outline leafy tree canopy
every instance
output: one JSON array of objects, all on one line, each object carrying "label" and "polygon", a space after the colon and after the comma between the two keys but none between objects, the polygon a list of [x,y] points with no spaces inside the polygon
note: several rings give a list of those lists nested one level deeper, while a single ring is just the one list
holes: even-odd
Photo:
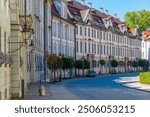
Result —
[{"label": "leafy tree canopy", "polygon": [[70,58],[64,57],[62,57],[63,65],[63,69],[72,69],[74,67],[75,63],[73,58],[69,57]]},{"label": "leafy tree canopy", "polygon": [[114,67],[118,67],[118,62],[116,60],[112,60],[111,62],[111,66]]},{"label": "leafy tree canopy", "polygon": [[150,26],[150,11],[146,10],[141,10],[137,11],[129,12],[126,13],[124,18],[125,18],[126,25],[131,28],[137,28],[138,33],[141,34],[142,34],[143,31],[147,30]]},{"label": "leafy tree canopy", "polygon": [[137,61],[133,61],[132,63],[132,67],[138,67],[138,62]]},{"label": "leafy tree canopy", "polygon": [[140,59],[138,62],[139,66],[145,68],[143,67],[147,67],[148,62],[146,61],[148,60]]},{"label": "leafy tree canopy", "polygon": [[84,60],[81,59],[79,60],[77,60],[75,64],[76,68],[79,69],[90,69],[90,62],[86,59],[82,59]]},{"label": "leafy tree canopy", "polygon": [[99,62],[101,66],[104,66],[106,64],[105,60],[101,59]]}]

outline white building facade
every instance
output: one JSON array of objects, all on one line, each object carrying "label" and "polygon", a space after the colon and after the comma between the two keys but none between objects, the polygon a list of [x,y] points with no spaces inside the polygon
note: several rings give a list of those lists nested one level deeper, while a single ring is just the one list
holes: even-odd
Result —
[{"label": "white building facade", "polygon": [[[150,63],[150,30],[146,30],[148,31],[143,32],[143,36],[142,45],[141,44],[142,48],[142,59],[148,60],[149,61],[149,65]],[[150,69],[150,65],[149,66],[149,71]]]},{"label": "white building facade", "polygon": [[41,74],[44,74],[46,71],[46,66],[45,54],[50,53],[51,43],[51,7],[52,1],[50,0],[27,0],[27,13],[32,15],[33,21],[33,26],[34,34],[32,37],[32,41],[29,42],[30,45],[31,43],[33,47],[29,47],[28,50],[28,83],[33,83],[39,81],[41,77]]},{"label": "white building facade", "polygon": [[10,5],[8,0],[7,1],[5,0],[1,0],[0,3],[0,100],[9,99],[10,99],[11,95],[11,83],[10,70],[11,70],[9,62],[9,50],[10,52],[9,48],[10,34],[11,31],[10,30]]},{"label": "white building facade", "polygon": [[[82,4],[78,2],[73,0],[68,0],[68,6],[70,14],[70,17],[75,19],[77,21],[76,26],[76,55],[77,59],[85,58],[89,60],[91,64],[91,69],[95,70],[97,74],[100,72],[104,73],[108,73],[112,70],[111,69],[110,61],[115,59],[119,62],[123,62],[125,64],[123,65],[119,65],[119,66],[116,70],[119,72],[125,72],[130,70],[133,69],[126,64],[130,61],[132,61],[137,60],[141,58],[141,39],[134,34],[128,27],[126,27],[124,23],[119,20],[116,16],[111,16],[106,13],[103,9],[97,10],[94,8],[92,8],[92,4],[90,2],[89,6],[85,5],[84,0]],[[100,59],[104,59],[106,61],[106,65],[104,66],[102,71],[100,70],[102,66],[99,65],[99,61]]]}]

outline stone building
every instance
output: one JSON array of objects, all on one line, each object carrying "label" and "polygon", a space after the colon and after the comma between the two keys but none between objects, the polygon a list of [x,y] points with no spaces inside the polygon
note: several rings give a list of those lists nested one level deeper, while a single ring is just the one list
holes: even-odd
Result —
[{"label": "stone building", "polygon": [[51,49],[51,53],[56,54],[59,56],[70,57],[74,57],[75,53],[74,55],[74,44],[75,40],[73,39],[75,39],[74,35],[75,27],[74,23],[69,19],[68,14],[67,1],[65,0],[54,0],[54,4],[52,6],[52,38],[51,45],[52,43]]},{"label": "stone building", "polygon": [[[92,3],[88,3],[90,4],[88,5],[85,4],[85,0],[82,0],[82,3],[78,2],[74,0],[67,0],[68,2],[69,16],[73,21],[73,19],[77,21],[76,26],[76,55],[77,59],[81,59],[82,57],[86,58],[90,61],[91,65],[91,68],[95,70],[98,74],[100,72],[104,73],[108,73],[111,72],[111,68],[110,61],[114,59],[125,65],[120,65],[116,70],[120,72],[124,72],[128,70],[131,70],[131,66],[130,68],[128,68],[127,63],[131,61],[136,60],[141,58],[141,39],[137,36],[135,32],[133,34],[133,31],[126,26],[124,22],[120,21],[116,14],[113,16],[109,16],[109,11],[102,8],[98,10],[92,7]],[[97,63],[100,59],[104,59],[106,62],[106,66],[102,67],[103,71],[100,71],[101,66]]]},{"label": "stone building", "polygon": [[27,0],[27,14],[28,14],[32,15],[33,21],[33,27],[34,33],[32,37],[31,36],[32,40],[33,41],[29,41],[29,45],[33,44],[33,47],[29,47],[28,50],[28,59],[27,63],[28,67],[28,83],[33,83],[39,81],[40,79],[41,74],[45,74],[43,73],[47,71],[46,69],[47,69],[45,61],[44,55],[50,53],[51,49],[51,17],[52,19],[51,12],[51,7],[52,1],[50,0]]},{"label": "stone building", "polygon": [[[142,59],[148,60],[150,65],[150,30],[146,30],[148,31],[144,31],[143,34],[142,47]],[[149,69],[150,71],[150,67],[149,65]]]},{"label": "stone building", "polygon": [[6,99],[10,99],[11,95],[11,84],[10,69],[11,71],[10,67],[11,63],[10,62],[9,45],[8,43],[10,40],[10,31],[11,33],[10,28],[10,5],[8,0],[7,1],[5,0],[0,0],[0,100],[3,99],[3,100]]}]

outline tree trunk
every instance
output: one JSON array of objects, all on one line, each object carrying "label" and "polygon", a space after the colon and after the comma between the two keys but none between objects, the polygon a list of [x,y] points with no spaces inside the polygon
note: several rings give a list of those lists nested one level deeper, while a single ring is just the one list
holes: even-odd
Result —
[{"label": "tree trunk", "polygon": [[55,72],[55,68],[54,70],[54,82],[56,81],[56,77],[55,74],[56,76]]},{"label": "tree trunk", "polygon": [[59,69],[60,74],[59,78],[59,82],[61,82],[61,69]]},{"label": "tree trunk", "polygon": [[51,66],[51,76],[49,80],[50,83],[52,78],[52,72],[53,74],[52,69],[52,64]]},{"label": "tree trunk", "polygon": [[66,78],[65,75],[65,68],[64,71],[64,80]]}]

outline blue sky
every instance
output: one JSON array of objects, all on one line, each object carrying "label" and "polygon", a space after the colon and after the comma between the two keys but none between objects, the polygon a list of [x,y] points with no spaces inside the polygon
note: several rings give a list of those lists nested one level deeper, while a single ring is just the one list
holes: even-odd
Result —
[{"label": "blue sky", "polygon": [[[124,14],[129,11],[134,11],[143,9],[150,10],[150,0],[85,0],[85,1],[87,5],[90,1],[91,2],[93,3],[93,7],[97,9],[100,9],[98,8],[102,7],[106,10],[109,10],[109,14],[112,15],[114,15],[116,13],[121,20],[125,19],[124,18]],[[82,1],[80,0],[76,0],[80,2]]]}]

